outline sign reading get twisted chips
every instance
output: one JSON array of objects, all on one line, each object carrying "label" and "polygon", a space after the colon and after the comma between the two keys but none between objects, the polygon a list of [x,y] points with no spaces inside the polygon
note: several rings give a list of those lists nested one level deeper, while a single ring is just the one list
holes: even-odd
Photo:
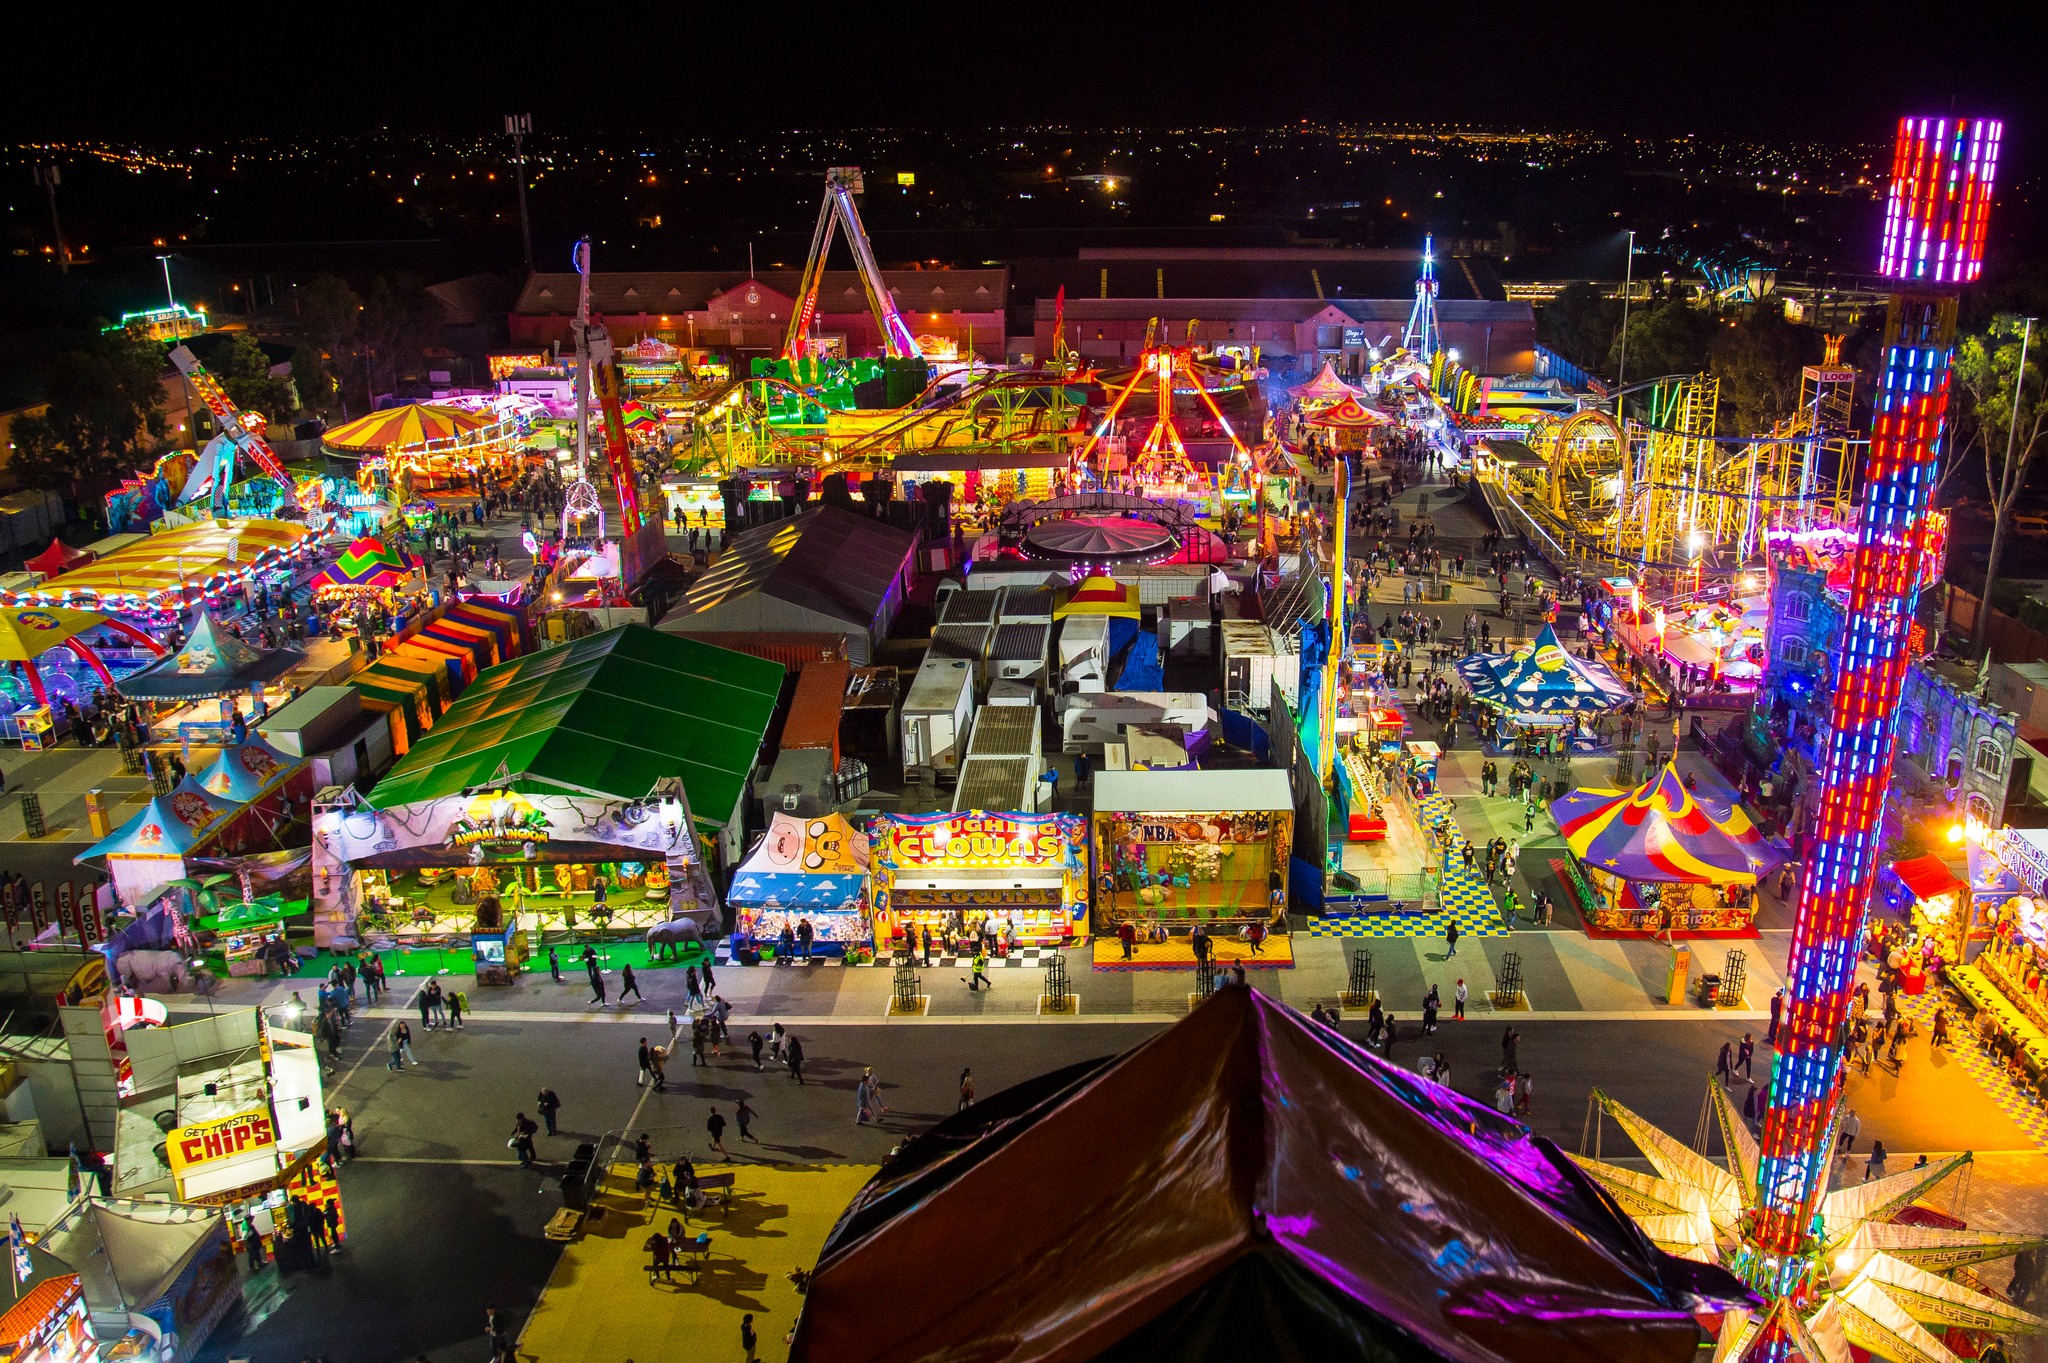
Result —
[{"label": "sign reading get twisted chips", "polygon": [[181,1176],[194,1168],[255,1153],[276,1145],[276,1136],[269,1113],[264,1109],[256,1109],[212,1121],[173,1129],[166,1140],[166,1151],[173,1173]]}]

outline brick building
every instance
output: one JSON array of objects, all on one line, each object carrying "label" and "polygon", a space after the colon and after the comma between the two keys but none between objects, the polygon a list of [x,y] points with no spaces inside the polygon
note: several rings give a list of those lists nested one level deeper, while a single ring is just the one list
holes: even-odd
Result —
[{"label": "brick building", "polygon": [[[674,344],[742,358],[779,353],[800,284],[798,271],[779,270],[750,275],[743,271],[686,271],[602,272],[591,275],[591,312],[621,345],[652,335]],[[884,270],[884,281],[915,336],[937,336],[991,360],[1003,356],[1010,273],[1004,268],[960,270]],[[569,346],[579,284],[574,273],[536,273],[527,280],[509,321],[510,339],[514,346]],[[880,355],[883,343],[859,276],[855,271],[826,271],[819,289],[819,333],[840,342],[848,356]]]},{"label": "brick building", "polygon": [[[1114,363],[1141,351],[1150,319],[1160,318],[1164,338],[1179,341],[1193,319],[1203,344],[1257,346],[1271,368],[1312,371],[1328,360],[1342,372],[1358,374],[1370,367],[1372,352],[1399,345],[1410,313],[1422,256],[1416,251],[1301,248],[1084,249],[1072,260],[1018,262],[1017,292],[1033,297],[1029,338],[1013,336],[1011,354],[1042,360],[1051,354],[1058,290],[1064,287],[1067,345],[1090,361]],[[1506,299],[1488,261],[1454,258],[1439,262],[1438,320],[1444,344],[1475,374],[1531,373],[1535,367],[1535,320],[1530,304]]]}]

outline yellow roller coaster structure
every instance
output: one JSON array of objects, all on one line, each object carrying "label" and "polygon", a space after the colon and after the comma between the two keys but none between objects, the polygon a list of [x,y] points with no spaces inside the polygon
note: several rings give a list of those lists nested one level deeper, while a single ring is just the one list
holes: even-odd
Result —
[{"label": "yellow roller coaster structure", "polygon": [[1718,431],[1719,380],[1703,375],[1675,376],[1643,386],[1638,415],[1621,422],[1603,408],[1548,419],[1531,430],[1528,443],[1541,462],[1516,471],[1503,461],[1481,467],[1503,492],[1511,520],[1518,513],[1556,551],[1587,566],[1735,569],[1756,559],[1764,532],[1773,528],[1802,529],[1847,516],[1858,442],[1849,428],[1854,371],[1832,363],[1803,369],[1799,407],[1767,433],[1749,437],[1725,436]]}]

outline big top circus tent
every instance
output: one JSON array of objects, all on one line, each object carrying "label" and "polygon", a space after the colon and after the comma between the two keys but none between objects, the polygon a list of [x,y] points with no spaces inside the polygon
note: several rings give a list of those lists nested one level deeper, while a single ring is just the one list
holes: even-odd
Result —
[{"label": "big top circus tent", "polygon": [[1336,373],[1332,363],[1326,361],[1320,371],[1311,381],[1288,388],[1289,394],[1306,404],[1319,403],[1335,403],[1347,398],[1357,398],[1358,391],[1343,381]]},{"label": "big top circus tent", "polygon": [[1394,424],[1394,419],[1364,405],[1354,396],[1348,395],[1336,404],[1308,418],[1308,425],[1342,431],[1360,431]]},{"label": "big top circus tent", "polygon": [[1133,584],[1125,584],[1104,576],[1089,576],[1060,596],[1054,610],[1054,619],[1063,619],[1072,615],[1097,615],[1135,619],[1141,616],[1137,587]]},{"label": "big top circus tent", "polygon": [[377,412],[327,431],[322,442],[333,449],[362,453],[440,453],[453,451],[460,446],[487,443],[509,424],[487,414],[436,404],[412,404]]},{"label": "big top circus tent", "polygon": [[1576,887],[1589,928],[1628,931],[1675,930],[1748,931],[1754,908],[1738,890],[1751,885],[1784,859],[1784,852],[1767,840],[1738,804],[1711,810],[1687,786],[1674,765],[1668,763],[1635,790],[1575,789],[1549,806],[1584,878]]},{"label": "big top circus tent", "polygon": [[1606,712],[1623,706],[1632,698],[1628,689],[1602,661],[1574,659],[1562,645],[1553,627],[1546,625],[1529,648],[1510,654],[1481,654],[1456,661],[1457,671],[1478,702],[1520,717]]},{"label": "big top circus tent", "polygon": [[1671,883],[1747,884],[1783,860],[1738,807],[1718,819],[1686,787],[1674,765],[1668,763],[1648,781],[1629,792],[1595,789],[1574,789],[1550,806],[1572,852],[1590,865],[1625,879]]},{"label": "big top circus tent", "polygon": [[312,590],[316,596],[382,591],[398,587],[407,581],[419,564],[418,558],[389,548],[381,538],[364,536],[353,540],[337,558],[312,579]]}]

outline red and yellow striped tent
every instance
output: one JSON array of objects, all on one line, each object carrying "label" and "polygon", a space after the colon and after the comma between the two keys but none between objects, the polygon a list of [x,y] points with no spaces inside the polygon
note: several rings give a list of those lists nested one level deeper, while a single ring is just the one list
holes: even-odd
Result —
[{"label": "red and yellow striped tent", "polygon": [[432,404],[410,404],[396,408],[380,411],[328,431],[323,437],[324,444],[337,449],[370,452],[432,448],[451,448],[460,441],[499,424],[492,415]]}]

